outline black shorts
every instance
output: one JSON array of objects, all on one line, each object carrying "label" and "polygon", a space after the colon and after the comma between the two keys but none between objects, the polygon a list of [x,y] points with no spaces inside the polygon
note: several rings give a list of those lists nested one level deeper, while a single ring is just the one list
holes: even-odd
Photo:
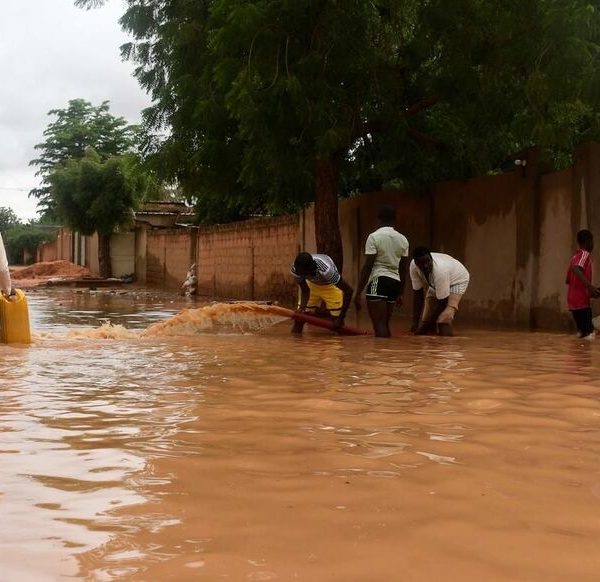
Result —
[{"label": "black shorts", "polygon": [[400,281],[387,276],[377,276],[370,280],[367,286],[366,297],[368,301],[386,301],[390,303],[395,303],[400,295]]}]

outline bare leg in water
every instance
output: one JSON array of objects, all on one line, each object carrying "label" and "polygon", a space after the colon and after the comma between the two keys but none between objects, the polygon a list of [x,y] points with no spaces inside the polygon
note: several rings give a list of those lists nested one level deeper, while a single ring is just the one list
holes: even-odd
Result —
[{"label": "bare leg in water", "polygon": [[391,333],[389,325],[395,304],[382,300],[371,300],[367,299],[367,305],[368,311],[373,324],[374,332],[376,337],[390,337]]}]

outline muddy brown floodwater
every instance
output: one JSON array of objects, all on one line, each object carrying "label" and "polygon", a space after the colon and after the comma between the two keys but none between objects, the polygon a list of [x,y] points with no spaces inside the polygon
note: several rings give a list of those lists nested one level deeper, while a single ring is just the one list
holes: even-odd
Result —
[{"label": "muddy brown floodwater", "polygon": [[[598,377],[600,345],[554,334],[462,332],[457,338],[344,338],[313,331],[300,338],[290,337],[288,322],[248,333],[226,325],[190,335],[141,336],[139,331],[176,313],[168,302],[133,302],[114,297],[61,298],[41,293],[29,297],[37,338],[31,347],[0,346],[0,579],[9,581],[84,580],[380,581],[477,580],[597,580],[600,569],[600,381]],[[104,340],[89,330],[101,317],[128,328]]]}]

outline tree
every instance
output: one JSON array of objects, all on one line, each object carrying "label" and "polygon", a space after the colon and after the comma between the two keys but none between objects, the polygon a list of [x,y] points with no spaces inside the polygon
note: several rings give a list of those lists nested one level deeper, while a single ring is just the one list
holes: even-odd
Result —
[{"label": "tree", "polygon": [[[188,195],[220,208],[287,210],[314,200],[318,250],[332,255],[341,267],[341,243],[337,220],[337,194],[400,180],[408,185],[493,171],[510,153],[539,145],[549,158],[560,161],[575,142],[600,134],[599,97],[600,14],[596,4],[585,0],[453,0],[293,0],[200,0],[184,2],[130,0],[121,25],[134,36],[134,42],[123,47],[123,55],[137,62],[136,78],[153,95],[154,105],[146,111],[145,126],[155,134],[147,145],[165,174],[178,180]],[[79,5],[102,4],[97,0],[77,0]]]},{"label": "tree", "polygon": [[5,207],[0,207],[0,232],[2,233],[14,226],[20,224],[20,220],[11,208]]},{"label": "tree", "polygon": [[141,169],[137,157],[132,155],[112,156],[104,159],[92,149],[88,149],[82,159],[73,158],[55,168],[48,178],[53,198],[57,210],[71,228],[85,235],[90,235],[97,232],[99,239],[99,260],[100,276],[109,277],[111,272],[110,257],[110,236],[116,228],[125,224],[133,218],[132,209],[153,190],[155,185]]},{"label": "tree", "polygon": [[45,141],[35,146],[40,153],[38,158],[31,161],[30,165],[39,167],[35,175],[42,178],[41,186],[32,190],[29,195],[38,198],[42,214],[56,219],[56,205],[51,188],[50,176],[56,169],[70,160],[82,159],[89,148],[93,148],[101,159],[132,152],[136,143],[138,130],[136,126],[128,125],[124,118],[116,117],[109,113],[109,104],[107,100],[97,107],[82,99],[68,101],[67,109],[52,109],[48,114],[57,118],[48,125],[44,133]]},{"label": "tree", "polygon": [[28,224],[18,224],[14,225],[6,231],[4,239],[8,259],[11,264],[20,264],[23,260],[25,251],[35,258],[38,246],[42,243],[56,239],[56,231],[41,227],[39,223],[31,222]]}]

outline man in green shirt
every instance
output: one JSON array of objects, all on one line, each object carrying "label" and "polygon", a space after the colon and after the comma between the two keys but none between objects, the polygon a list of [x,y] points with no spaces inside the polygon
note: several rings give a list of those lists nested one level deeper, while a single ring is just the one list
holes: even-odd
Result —
[{"label": "man in green shirt", "polygon": [[375,335],[379,337],[391,337],[389,324],[396,302],[401,306],[408,264],[409,244],[405,236],[395,230],[396,212],[392,206],[385,206],[380,209],[378,216],[380,227],[368,236],[365,247],[365,261],[360,276],[355,298],[355,305],[357,310],[361,309],[361,293],[367,285],[366,295],[368,311],[371,318]]}]

